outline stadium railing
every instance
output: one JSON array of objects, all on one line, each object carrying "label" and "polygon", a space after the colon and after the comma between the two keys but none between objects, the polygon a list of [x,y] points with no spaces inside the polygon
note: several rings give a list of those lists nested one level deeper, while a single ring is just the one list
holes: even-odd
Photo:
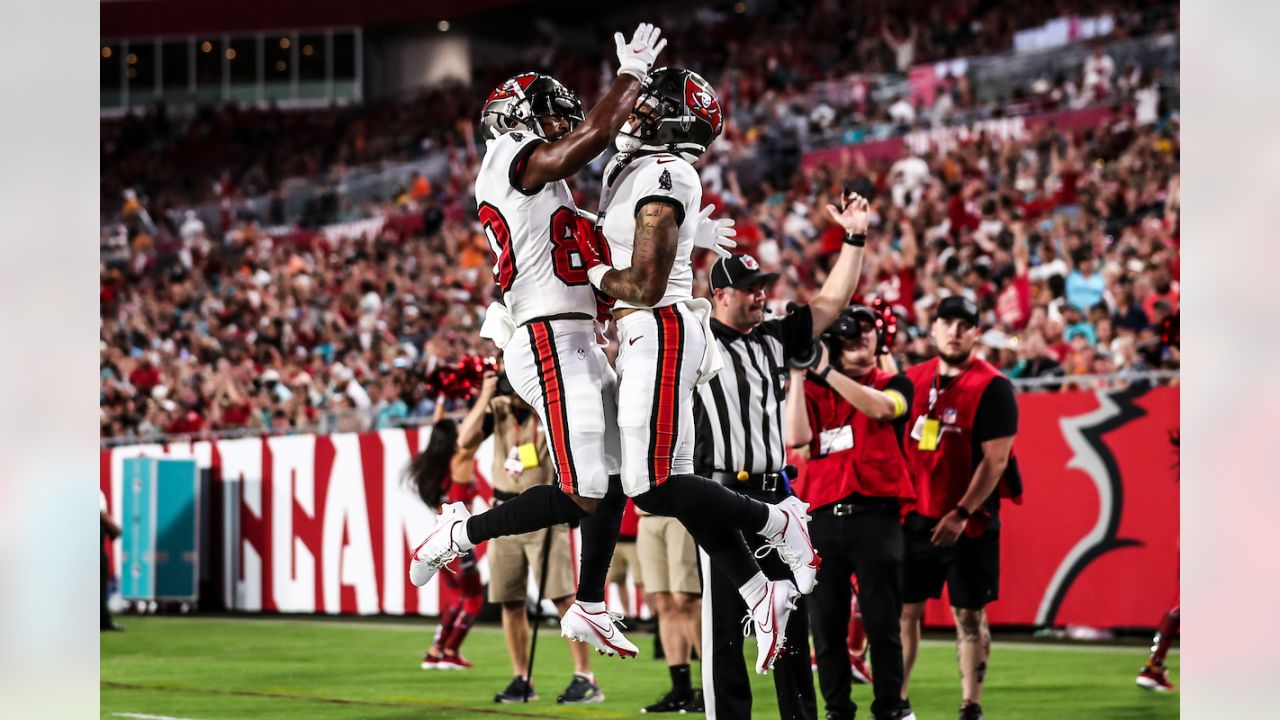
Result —
[{"label": "stadium railing", "polygon": [[[382,426],[376,426],[376,413],[371,409],[348,409],[342,411],[326,413],[324,421],[315,424],[284,429],[254,428],[239,428],[180,434],[153,434],[100,439],[100,448],[107,448],[141,444],[166,443],[197,440],[220,440],[256,437],[307,434],[329,434],[341,432],[365,432],[380,429],[418,427],[431,424],[430,417],[412,417],[398,418]],[[1134,372],[1121,372],[1104,375],[1074,375],[1011,379],[1012,384],[1018,392],[1073,390],[1112,390],[1143,384],[1154,386],[1176,384],[1180,376],[1179,370],[1149,370]],[[446,415],[456,419],[465,413],[460,410]]]}]

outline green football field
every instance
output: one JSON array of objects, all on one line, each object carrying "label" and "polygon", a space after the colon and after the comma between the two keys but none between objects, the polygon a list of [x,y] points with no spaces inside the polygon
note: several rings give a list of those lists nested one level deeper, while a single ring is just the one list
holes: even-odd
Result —
[{"label": "green football field", "polygon": [[[595,672],[607,699],[603,703],[584,706],[557,705],[554,700],[571,678],[567,645],[549,625],[541,630],[535,673],[538,702],[520,705],[494,704],[491,698],[509,682],[511,673],[499,627],[487,625],[476,626],[462,650],[477,668],[460,672],[419,670],[419,662],[435,628],[432,621],[155,617],[122,617],[127,632],[101,635],[101,716],[195,720],[241,720],[359,718],[397,719],[499,717],[640,718],[639,708],[657,699],[669,686],[664,662],[652,659],[652,635],[634,634],[642,655],[633,661],[592,656]],[[1135,686],[1134,678],[1146,655],[1141,645],[1105,646],[1002,641],[997,635],[983,705],[991,720],[1097,718],[1152,720],[1178,717],[1178,693],[1154,695]],[[954,644],[940,639],[925,641],[912,685],[911,700],[920,720],[954,719],[959,700]],[[778,717],[771,678],[752,675],[756,718]],[[870,688],[854,686],[861,718],[869,717]],[[1168,658],[1173,680],[1178,681],[1177,650]]]}]

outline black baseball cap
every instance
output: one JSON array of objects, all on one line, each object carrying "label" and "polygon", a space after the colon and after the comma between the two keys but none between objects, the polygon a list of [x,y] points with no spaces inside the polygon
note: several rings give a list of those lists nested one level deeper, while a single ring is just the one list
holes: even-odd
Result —
[{"label": "black baseball cap", "polygon": [[969,298],[959,295],[952,295],[940,300],[935,317],[939,319],[950,318],[960,318],[969,321],[972,325],[977,326],[979,322],[979,313],[977,304]]},{"label": "black baseball cap", "polygon": [[778,273],[762,271],[759,263],[753,256],[744,254],[735,254],[727,258],[720,258],[712,268],[710,274],[710,285],[713,290],[729,287],[739,289],[745,286],[772,283],[780,277]]},{"label": "black baseball cap", "polygon": [[862,321],[874,328],[876,324],[876,312],[866,305],[853,305],[844,309],[841,313],[825,332],[824,336],[848,338],[859,338],[862,333]]}]

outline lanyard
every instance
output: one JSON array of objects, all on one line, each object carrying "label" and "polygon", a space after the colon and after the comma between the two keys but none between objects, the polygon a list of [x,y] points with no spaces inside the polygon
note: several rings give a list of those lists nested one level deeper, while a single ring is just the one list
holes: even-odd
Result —
[{"label": "lanyard", "polygon": [[966,365],[964,369],[948,384],[946,388],[940,388],[940,372],[936,367],[932,380],[929,395],[927,414],[925,415],[931,417],[936,403],[943,393],[956,385],[959,381],[969,370],[972,365],[972,358]]}]

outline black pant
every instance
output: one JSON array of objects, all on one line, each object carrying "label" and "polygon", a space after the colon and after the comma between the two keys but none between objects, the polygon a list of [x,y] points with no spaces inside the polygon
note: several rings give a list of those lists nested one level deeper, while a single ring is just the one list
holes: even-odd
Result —
[{"label": "black pant", "polygon": [[[722,720],[749,720],[752,713],[752,698],[748,672],[754,672],[754,661],[744,660],[743,643],[748,643],[752,650],[748,655],[755,658],[755,640],[743,636],[743,624],[747,609],[737,586],[715,566],[704,561],[703,586],[703,655],[704,695],[708,718]],[[817,711],[808,644],[809,626],[806,611],[807,598],[800,596],[787,624],[785,650],[776,662],[773,673],[780,718],[784,720],[816,720]],[[772,580],[794,580],[789,569],[773,551],[758,561],[765,575]],[[785,499],[785,495],[775,492],[747,491],[746,495],[773,505]],[[754,532],[743,536],[753,552],[763,544],[763,538]]]},{"label": "black pant", "polygon": [[857,574],[859,605],[870,644],[874,688],[873,715],[888,717],[899,705],[904,673],[899,620],[902,608],[904,540],[897,507],[856,508],[852,514],[835,516],[829,506],[812,512],[809,528],[814,545],[822,559],[811,601],[814,627],[814,640],[819,679],[829,718],[853,718],[856,706],[851,697],[852,674],[846,640],[851,606],[850,575]]},{"label": "black pant", "polygon": [[99,548],[100,552],[100,629],[110,628],[114,623],[108,607],[109,564],[104,544],[106,538],[100,538]]}]

